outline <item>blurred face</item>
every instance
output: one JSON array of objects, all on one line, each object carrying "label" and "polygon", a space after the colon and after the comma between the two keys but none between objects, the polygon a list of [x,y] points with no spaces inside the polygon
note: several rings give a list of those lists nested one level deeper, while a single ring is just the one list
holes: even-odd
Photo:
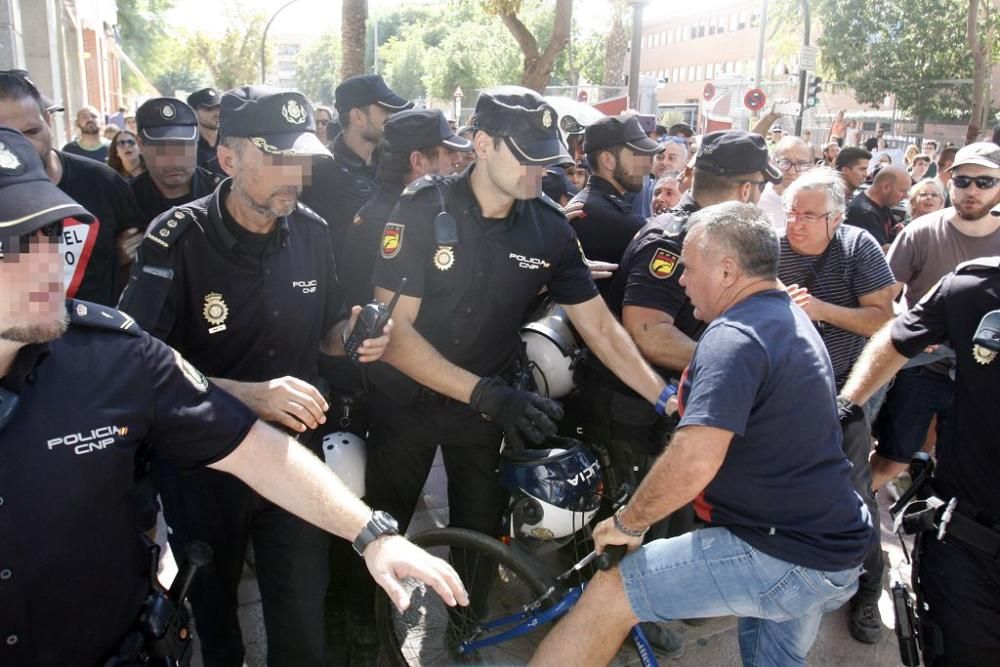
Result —
[{"label": "blurred face", "polygon": [[46,230],[54,235],[48,236],[41,229],[23,237],[7,238],[0,236],[3,253],[0,263],[0,341],[11,343],[28,344],[47,342],[61,335],[66,329],[65,292],[63,277],[63,258],[59,248],[61,224]]},{"label": "blurred face", "polygon": [[938,187],[933,184],[928,183],[919,186],[911,197],[911,212],[913,219],[943,208],[944,201]]},{"label": "blurred face", "polygon": [[47,164],[47,159],[52,149],[52,138],[51,129],[46,122],[36,101],[30,97],[26,97],[19,100],[0,100],[0,125],[6,125],[21,132],[29,140],[44,164]]},{"label": "blurred face", "polygon": [[925,160],[915,160],[912,165],[911,171],[911,175],[913,179],[918,181],[922,179],[926,173],[929,167],[929,162]]},{"label": "blurred face", "polygon": [[99,134],[101,130],[101,126],[99,122],[99,116],[94,108],[85,107],[77,113],[76,124],[82,134],[93,135]]},{"label": "blurred face", "polygon": [[123,162],[131,162],[139,158],[139,149],[135,135],[129,132],[123,131],[116,134],[114,141],[114,148]]},{"label": "blurred face", "polygon": [[[628,191],[633,192],[638,192],[642,190],[646,175],[650,173],[654,156],[637,153],[626,147],[621,149],[617,153],[616,162],[612,177]],[[606,158],[602,156],[602,161]]]},{"label": "blurred face", "polygon": [[782,151],[775,159],[775,164],[782,173],[782,182],[775,186],[776,191],[782,192],[803,173],[814,167],[811,150],[806,145],[796,145]]},{"label": "blurred face", "polygon": [[861,159],[852,166],[841,168],[841,173],[849,192],[851,192],[859,187],[864,181],[867,175],[869,163],[869,159]]},{"label": "blurred face", "polygon": [[301,190],[311,182],[312,157],[301,155],[274,155],[261,151],[245,140],[241,140],[240,150],[233,150],[221,144],[219,150],[220,165],[233,179],[232,192],[249,208],[266,217],[276,218],[289,215],[295,210]]},{"label": "blurred face", "polygon": [[455,173],[461,169],[465,164],[459,151],[454,150],[442,145],[435,147],[433,158],[429,159],[418,151],[414,151],[417,158],[416,177],[434,174],[445,176]]},{"label": "blurred face", "polygon": [[[359,124],[357,128],[363,139],[374,144],[378,142],[382,137],[384,133],[384,127],[385,121],[390,117],[391,112],[376,104],[371,104],[359,110],[359,114],[354,117],[363,119]],[[354,121],[352,117],[352,125]]]},{"label": "blurred face", "polygon": [[318,110],[315,112],[316,130],[316,135],[324,145],[329,143],[328,131],[328,127],[332,120],[331,115],[325,110]]},{"label": "blurred face", "polygon": [[840,146],[836,144],[832,144],[827,146],[824,152],[824,158],[828,166],[833,166],[840,151]]},{"label": "blurred face", "polygon": [[679,280],[694,308],[694,316],[704,322],[710,322],[721,313],[720,303],[724,295],[723,270],[719,257],[708,249],[699,248],[705,234],[697,227],[686,235],[681,256],[684,270]]},{"label": "blurred face", "polygon": [[[986,167],[978,165],[961,165],[953,170],[950,185],[950,191],[952,204],[960,218],[967,220],[978,220],[988,215],[989,211],[1000,203],[1000,177],[1000,169]],[[977,177],[993,178],[995,182],[992,187],[982,188],[974,181],[966,183],[966,179]],[[968,185],[962,189],[958,185]]]},{"label": "blurred face", "polygon": [[840,223],[841,215],[829,213],[826,194],[822,192],[800,192],[795,198],[790,209],[786,210],[787,229],[786,236],[792,249],[799,254],[812,256],[821,254],[826,248]]},{"label": "blurred face", "polygon": [[158,142],[144,141],[142,145],[143,153],[145,157],[147,170],[154,182],[162,187],[174,188],[189,183],[193,176],[197,158],[197,143],[193,141],[166,141]]},{"label": "blurred face", "polygon": [[545,172],[545,167],[534,165],[522,165],[510,150],[505,141],[500,140],[495,148],[493,138],[479,131],[476,135],[476,149],[478,161],[477,169],[485,165],[489,177],[495,187],[505,195],[518,200],[528,200],[538,198],[542,191],[542,183]]},{"label": "blurred face", "polygon": [[658,215],[676,206],[681,198],[681,194],[679,186],[676,180],[672,178],[662,179],[657,182],[653,192],[652,208],[654,214]]},{"label": "blurred face", "polygon": [[196,114],[199,127],[211,131],[218,131],[221,105],[211,107],[200,107],[196,110]]}]

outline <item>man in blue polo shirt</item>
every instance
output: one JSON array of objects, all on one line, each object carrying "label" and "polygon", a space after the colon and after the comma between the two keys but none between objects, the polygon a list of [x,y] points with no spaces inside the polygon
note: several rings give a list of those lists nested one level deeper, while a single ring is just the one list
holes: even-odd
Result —
[{"label": "man in blue polo shirt", "polygon": [[[693,215],[681,256],[686,268],[681,280],[700,320],[710,322],[682,379],[679,404],[682,417],[670,447],[657,461],[629,503],[594,529],[596,549],[622,543],[633,551],[618,568],[594,577],[578,604],[542,643],[532,665],[605,664],[611,660],[630,628],[640,621],[738,615],[740,651],[745,665],[804,665],[823,613],[841,606],[855,591],[861,564],[874,539],[870,516],[851,485],[850,466],[842,451],[831,362],[819,335],[807,317],[777,285],[779,243],[766,215],[754,206],[732,202],[708,207]],[[679,537],[640,545],[648,526],[692,500],[708,527]]]}]

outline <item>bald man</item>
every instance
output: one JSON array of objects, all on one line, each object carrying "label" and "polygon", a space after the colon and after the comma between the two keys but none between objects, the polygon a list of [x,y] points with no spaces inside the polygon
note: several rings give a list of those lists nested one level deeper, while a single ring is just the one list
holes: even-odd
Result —
[{"label": "bald man", "polygon": [[76,126],[79,134],[62,148],[63,152],[89,158],[102,163],[106,162],[108,154],[109,142],[103,138],[102,132],[104,123],[102,114],[95,107],[87,105],[81,108],[78,112],[76,118]]},{"label": "bald man", "polygon": [[885,251],[901,227],[893,220],[889,209],[905,197],[911,182],[907,172],[898,166],[890,165],[881,169],[876,175],[871,186],[860,195],[853,199],[847,209],[845,223],[865,229],[873,236]]}]

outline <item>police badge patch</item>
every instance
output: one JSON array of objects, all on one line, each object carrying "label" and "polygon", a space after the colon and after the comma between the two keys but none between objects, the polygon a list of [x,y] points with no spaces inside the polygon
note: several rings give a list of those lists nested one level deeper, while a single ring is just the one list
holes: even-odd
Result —
[{"label": "police badge patch", "polygon": [[209,383],[206,377],[177,351],[172,349],[178,367],[184,376],[195,388],[201,392],[207,391],[209,387]]},{"label": "police badge patch", "polygon": [[433,261],[436,268],[441,271],[447,271],[454,265],[455,259],[454,249],[450,246],[439,246],[434,255]]},{"label": "police badge patch", "polygon": [[292,124],[301,124],[306,122],[307,115],[305,109],[294,99],[289,99],[282,108],[282,115],[285,120]]},{"label": "police badge patch", "polygon": [[649,266],[649,270],[652,276],[658,279],[665,279],[669,277],[674,273],[679,260],[677,255],[662,248],[658,248],[651,260]]},{"label": "police badge patch", "polygon": [[10,175],[20,175],[24,170],[24,166],[16,154],[7,147],[4,143],[0,142],[0,171]]},{"label": "police badge patch", "polygon": [[206,295],[204,299],[203,315],[210,326],[208,330],[210,334],[214,334],[226,330],[225,322],[228,317],[228,307],[221,294],[213,292]]},{"label": "police badge patch", "polygon": [[381,256],[386,259],[390,259],[396,256],[400,252],[404,230],[404,225],[393,223],[386,223],[381,241]]}]

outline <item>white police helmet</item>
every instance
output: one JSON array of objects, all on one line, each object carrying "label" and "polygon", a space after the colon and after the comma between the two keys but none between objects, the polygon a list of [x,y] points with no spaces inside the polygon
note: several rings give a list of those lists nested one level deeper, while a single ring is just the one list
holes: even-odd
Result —
[{"label": "white police helmet", "polygon": [[581,346],[563,308],[556,304],[551,304],[539,319],[523,325],[520,330],[521,338],[525,345],[526,352],[539,393],[550,398],[561,398],[572,392],[576,385],[574,379],[574,370],[581,355]]},{"label": "white police helmet", "polygon": [[365,482],[366,452],[364,440],[353,433],[342,431],[337,431],[325,435],[322,442],[322,448],[325,462],[338,476],[353,493],[359,497],[363,497],[366,491]]}]

